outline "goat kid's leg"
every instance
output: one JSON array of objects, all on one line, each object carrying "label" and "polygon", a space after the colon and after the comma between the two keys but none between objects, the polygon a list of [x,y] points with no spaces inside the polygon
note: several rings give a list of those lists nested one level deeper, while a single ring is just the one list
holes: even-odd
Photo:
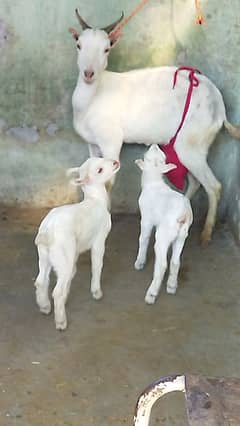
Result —
[{"label": "goat kid's leg", "polygon": [[186,232],[182,235],[179,235],[175,241],[173,242],[172,249],[172,255],[171,257],[169,275],[167,283],[167,293],[170,294],[175,294],[178,286],[178,276],[180,265],[180,258],[188,232]]},{"label": "goat kid's leg", "polygon": [[96,300],[100,300],[102,298],[103,294],[101,288],[101,275],[103,264],[103,260],[105,249],[105,238],[101,238],[101,239],[96,240],[91,249],[91,265],[92,269],[91,288],[92,297]]},{"label": "goat kid's leg", "polygon": [[155,250],[155,259],[153,279],[147,291],[145,298],[145,302],[148,304],[154,304],[159,293],[164,275],[167,267],[167,254],[170,242],[167,235],[161,232],[161,242],[160,239],[160,234],[158,229],[156,232],[156,240],[154,248]]},{"label": "goat kid's leg", "polygon": [[136,270],[140,270],[144,268],[146,261],[147,251],[152,230],[152,225],[146,222],[142,219],[141,220],[141,227],[139,239],[139,247],[137,257],[134,265]]},{"label": "goat kid's leg", "polygon": [[51,305],[48,292],[49,286],[49,277],[51,269],[51,265],[49,260],[48,249],[42,245],[38,245],[39,267],[39,273],[34,284],[36,289],[36,301],[39,307],[41,312],[48,315],[51,311]]},{"label": "goat kid's leg", "polygon": [[72,279],[76,271],[74,252],[72,253],[68,246],[68,257],[66,257],[66,252],[60,248],[54,250],[52,262],[55,271],[57,276],[57,282],[52,294],[54,301],[54,309],[56,329],[59,330],[65,330],[67,326],[67,319],[66,315],[65,306],[70,289]]}]

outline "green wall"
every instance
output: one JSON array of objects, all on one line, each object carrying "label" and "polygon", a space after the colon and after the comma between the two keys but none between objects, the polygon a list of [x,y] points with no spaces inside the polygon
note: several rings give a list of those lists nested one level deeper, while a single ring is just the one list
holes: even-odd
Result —
[{"label": "green wall", "polygon": [[[0,165],[1,174],[0,193],[0,202],[8,204],[18,203],[22,205],[28,204],[38,206],[58,204],[77,197],[67,185],[64,172],[65,168],[81,162],[87,155],[86,145],[73,133],[72,124],[71,95],[77,78],[76,51],[73,41],[67,30],[71,26],[79,27],[73,10],[78,7],[82,14],[92,25],[103,26],[116,19],[123,9],[126,15],[138,4],[139,0],[77,0],[1,0],[0,19],[0,118],[5,120],[7,129],[20,126],[36,126],[39,136],[38,142],[20,141],[11,136],[7,135],[4,127],[0,136],[1,148]],[[123,37],[110,56],[109,69],[120,71],[146,66],[172,64],[187,64],[201,69],[220,89],[224,96],[229,119],[234,122],[240,122],[240,104],[239,100],[240,86],[239,59],[240,0],[222,0],[200,1],[207,22],[201,27],[195,24],[195,13],[194,0],[150,0],[147,6],[123,29]],[[210,154],[210,163],[224,186],[222,201],[219,211],[220,217],[228,218],[237,236],[240,240],[240,174],[239,170],[240,150],[240,143],[231,139],[223,130]],[[115,189],[113,199],[113,210],[118,211],[136,212],[137,206],[136,200],[139,189],[139,174],[131,161],[143,152],[141,148],[135,146],[123,148],[123,165]],[[201,193],[195,200],[196,216],[200,218],[206,206],[206,197]],[[49,136],[46,131],[47,123],[56,123],[59,129],[54,136]],[[130,180],[129,189],[126,194],[126,179]]]}]

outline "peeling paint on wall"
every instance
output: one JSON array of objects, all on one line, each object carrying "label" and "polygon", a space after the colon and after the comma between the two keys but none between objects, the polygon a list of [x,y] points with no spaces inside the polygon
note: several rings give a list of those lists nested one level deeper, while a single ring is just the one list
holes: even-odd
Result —
[{"label": "peeling paint on wall", "polygon": [[0,49],[3,49],[6,45],[8,41],[9,36],[8,33],[7,28],[3,20],[0,17]]}]

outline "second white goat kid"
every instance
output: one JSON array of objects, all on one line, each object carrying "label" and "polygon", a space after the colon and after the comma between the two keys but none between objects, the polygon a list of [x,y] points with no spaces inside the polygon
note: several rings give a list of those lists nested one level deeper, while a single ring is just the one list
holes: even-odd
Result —
[{"label": "second white goat kid", "polygon": [[56,272],[57,282],[53,292],[55,318],[56,328],[63,331],[67,326],[65,307],[70,288],[71,282],[76,272],[76,263],[80,253],[91,250],[92,273],[91,286],[91,292],[94,299],[101,299],[102,293],[100,281],[105,247],[105,241],[111,229],[111,216],[108,210],[109,202],[105,184],[120,168],[120,162],[101,158],[90,158],[80,167],[73,168],[68,170],[68,175],[76,175],[71,182],[82,187],[84,194],[84,200],[79,203],[61,206],[53,209],[49,212],[40,225],[35,241],[38,250],[39,260],[39,273],[35,282],[36,292],[36,300],[42,313],[49,314],[51,310],[51,305],[48,292],[49,282],[49,275],[52,268]]},{"label": "second white goat kid", "polygon": [[192,211],[189,199],[183,195],[171,189],[164,181],[162,175],[175,168],[174,164],[166,164],[165,159],[165,155],[157,145],[152,145],[144,155],[144,161],[140,159],[135,161],[142,171],[142,191],[139,200],[139,204],[141,215],[141,230],[139,240],[139,249],[135,265],[136,270],[142,269],[145,265],[147,250],[152,229],[156,226],[155,245],[155,261],[153,278],[152,282],[147,291],[145,298],[146,303],[150,304],[154,304],[158,295],[167,266],[167,255],[169,247],[172,246],[172,255],[170,263],[170,270],[167,285],[167,292],[171,294],[175,294],[178,285],[177,281],[180,264],[180,258],[188,231],[193,219]]}]

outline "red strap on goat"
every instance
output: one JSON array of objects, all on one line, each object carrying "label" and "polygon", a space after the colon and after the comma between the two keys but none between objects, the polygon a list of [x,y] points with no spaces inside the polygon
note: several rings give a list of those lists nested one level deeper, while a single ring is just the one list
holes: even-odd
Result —
[{"label": "red strap on goat", "polygon": [[178,135],[184,123],[190,105],[192,94],[194,87],[198,87],[199,81],[195,74],[196,73],[202,73],[198,70],[190,67],[183,66],[178,68],[175,72],[173,82],[173,90],[177,82],[177,77],[180,70],[189,71],[189,80],[190,82],[187,95],[182,117],[181,121],[177,130],[174,136],[170,140],[168,144],[164,145],[160,145],[160,147],[166,156],[166,162],[175,164],[177,167],[176,169],[172,170],[166,174],[171,183],[179,189],[183,191],[186,176],[188,172],[188,170],[180,161],[174,147],[175,142]]}]

